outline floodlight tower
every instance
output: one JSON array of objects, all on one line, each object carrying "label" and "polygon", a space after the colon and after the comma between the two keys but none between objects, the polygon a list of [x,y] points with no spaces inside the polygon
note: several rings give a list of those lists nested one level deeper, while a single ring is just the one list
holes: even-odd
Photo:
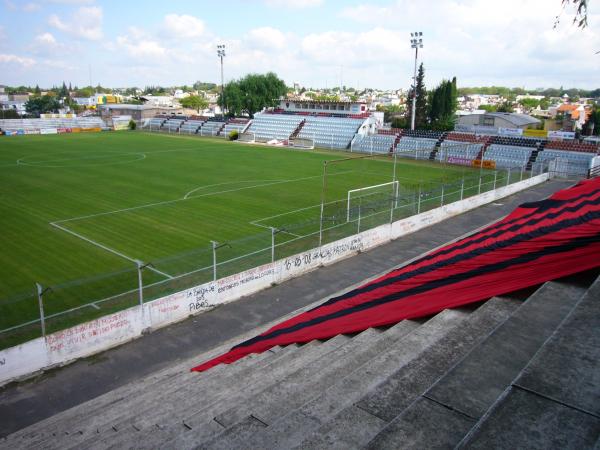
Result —
[{"label": "floodlight tower", "polygon": [[217,46],[217,54],[220,59],[221,67],[221,87],[222,109],[223,115],[224,117],[225,106],[224,87],[223,66],[223,59],[226,55],[225,50],[225,46],[224,44],[220,44],[218,45]]},{"label": "floodlight tower", "polygon": [[415,60],[414,64],[413,89],[412,112],[411,117],[411,130],[415,130],[416,97],[417,73],[418,48],[423,48],[423,41],[422,37],[423,33],[421,32],[411,32],[411,48],[415,48]]}]

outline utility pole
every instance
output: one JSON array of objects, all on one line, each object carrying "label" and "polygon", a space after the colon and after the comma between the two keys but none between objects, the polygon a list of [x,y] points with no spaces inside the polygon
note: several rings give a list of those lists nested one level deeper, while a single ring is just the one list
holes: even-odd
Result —
[{"label": "utility pole", "polygon": [[422,37],[423,33],[421,32],[411,32],[411,48],[415,49],[414,75],[413,78],[413,94],[412,105],[411,126],[411,130],[415,130],[416,99],[417,81],[417,71],[418,49],[423,47],[423,41]]}]

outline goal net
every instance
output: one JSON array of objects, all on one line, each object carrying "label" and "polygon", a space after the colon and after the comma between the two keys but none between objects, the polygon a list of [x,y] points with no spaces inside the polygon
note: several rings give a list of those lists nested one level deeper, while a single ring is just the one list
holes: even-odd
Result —
[{"label": "goal net", "polygon": [[378,213],[396,206],[399,192],[399,181],[390,182],[349,190],[347,194],[347,222],[353,221],[361,216]]}]

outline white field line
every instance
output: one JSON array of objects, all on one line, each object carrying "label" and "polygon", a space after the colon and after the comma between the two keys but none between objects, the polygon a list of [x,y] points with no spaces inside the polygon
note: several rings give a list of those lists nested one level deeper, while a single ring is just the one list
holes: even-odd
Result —
[{"label": "white field line", "polygon": [[[50,225],[89,243],[104,250],[127,260],[133,263],[137,264],[138,260],[132,258],[120,252],[95,241],[84,236],[60,225],[55,222],[51,222]],[[147,266],[148,269],[153,271],[169,279],[173,279],[173,276],[163,272],[151,266]]]},{"label": "white field line", "polygon": [[29,157],[19,158],[16,162],[17,164],[28,165],[33,165],[49,163],[55,162],[72,161],[76,161],[94,159],[100,159],[110,157],[125,155],[146,155],[141,152],[126,152],[122,153],[114,152],[110,152],[113,154],[107,154],[100,156],[88,156],[77,158],[61,158],[48,160],[34,161],[24,161]]},{"label": "white field line", "polygon": [[[245,181],[237,181],[227,182],[201,186],[194,189],[185,194],[183,198],[184,200],[190,198],[190,194],[191,194],[199,190],[208,188],[212,187],[228,185],[234,184],[249,183],[258,183],[281,182],[287,182],[291,180],[247,180]],[[251,187],[257,187],[262,186],[262,184],[256,184]],[[196,196],[191,196],[194,197]]]}]

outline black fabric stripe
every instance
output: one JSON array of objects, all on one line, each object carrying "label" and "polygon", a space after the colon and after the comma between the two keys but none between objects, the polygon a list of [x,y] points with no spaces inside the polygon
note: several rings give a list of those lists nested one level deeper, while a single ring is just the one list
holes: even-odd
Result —
[{"label": "black fabric stripe", "polygon": [[[361,304],[293,325],[289,327],[276,330],[268,334],[257,336],[235,346],[232,350],[241,347],[246,347],[262,341],[268,340],[331,320],[362,311],[387,303],[395,301],[431,290],[450,285],[475,277],[488,274],[499,270],[503,270],[514,265],[527,263],[548,255],[570,251],[600,241],[600,232],[591,236],[579,237],[559,246],[545,247],[536,252],[524,254],[511,259],[479,267],[472,270],[440,279],[397,293],[392,294],[365,302]],[[600,213],[595,213],[594,216],[600,217]],[[563,226],[557,229],[569,228],[567,226]]]},{"label": "black fabric stripe", "polygon": [[[485,235],[445,250],[443,249],[435,253],[428,255],[401,268],[400,270],[404,270],[428,260],[463,249],[472,245],[479,244],[489,239],[497,238],[503,234],[509,232],[516,231],[522,227],[535,225],[545,220],[554,219],[568,212],[570,213],[575,212],[585,206],[595,206],[600,205],[600,198],[589,200],[537,218],[528,222],[516,224],[508,228],[496,231],[495,233]],[[449,265],[461,260],[480,255],[480,248],[475,248],[470,251],[445,260],[415,269],[365,286],[333,298],[313,308],[309,311],[317,310],[325,306],[329,306],[338,302],[354,296],[369,292],[399,281],[427,272],[431,270]],[[511,242],[514,237],[511,240],[491,243],[488,247],[482,247],[493,250],[502,246],[503,242]]]}]

